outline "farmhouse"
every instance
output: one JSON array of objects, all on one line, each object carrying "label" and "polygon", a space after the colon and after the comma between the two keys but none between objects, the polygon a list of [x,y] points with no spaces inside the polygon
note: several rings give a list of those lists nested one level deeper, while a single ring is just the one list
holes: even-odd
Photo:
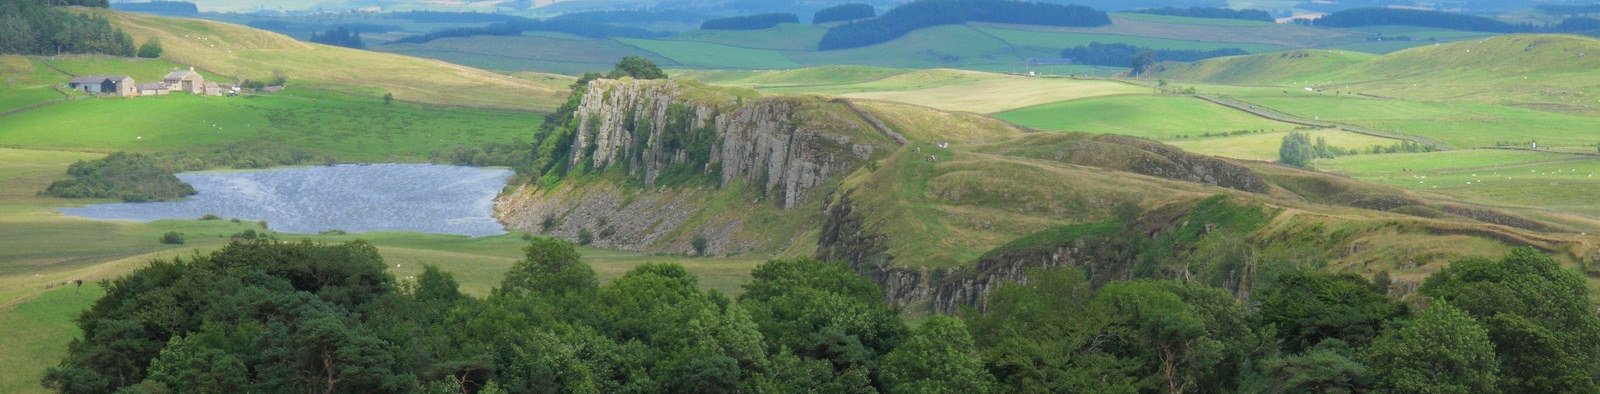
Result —
[{"label": "farmhouse", "polygon": [[165,95],[170,92],[168,85],[163,82],[154,82],[150,83],[146,83],[138,84],[139,96],[148,96]]},{"label": "farmhouse", "polygon": [[187,70],[176,70],[168,74],[162,81],[168,86],[169,91],[183,92],[193,94],[206,94],[204,78],[191,67]]},{"label": "farmhouse", "polygon": [[72,79],[68,84],[71,89],[86,93],[119,96],[138,96],[140,93],[136,85],[135,80],[127,76],[92,75]]}]

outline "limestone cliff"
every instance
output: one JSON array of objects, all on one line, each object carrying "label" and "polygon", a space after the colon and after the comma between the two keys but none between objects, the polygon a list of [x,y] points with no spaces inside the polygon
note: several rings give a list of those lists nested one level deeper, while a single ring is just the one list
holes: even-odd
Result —
[{"label": "limestone cliff", "polygon": [[715,178],[723,186],[739,180],[758,186],[783,208],[792,208],[806,200],[815,188],[831,177],[856,168],[884,145],[881,139],[859,138],[873,135],[858,124],[842,133],[838,126],[807,122],[803,112],[837,104],[799,97],[745,98],[672,82],[625,79],[592,81],[576,113],[579,128],[571,150],[573,167],[602,171],[619,164],[649,187],[657,186],[664,176],[677,169]]},{"label": "limestone cliff", "polygon": [[753,214],[768,219],[763,222],[805,221],[819,213],[800,209],[817,192],[896,145],[842,104],[813,97],[760,97],[748,92],[675,81],[622,79],[590,81],[572,115],[576,128],[564,160],[568,168],[565,181],[542,187],[528,186],[500,198],[497,213],[510,228],[578,240],[588,238],[597,246],[641,251],[689,252],[696,238],[705,238],[707,255],[785,249],[801,232],[814,231],[816,226],[754,229],[746,224]]}]

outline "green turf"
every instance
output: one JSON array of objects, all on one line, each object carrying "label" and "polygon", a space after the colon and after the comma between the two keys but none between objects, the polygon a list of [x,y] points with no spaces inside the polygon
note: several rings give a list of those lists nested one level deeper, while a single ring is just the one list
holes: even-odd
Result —
[{"label": "green turf", "polygon": [[1189,97],[1164,95],[1117,95],[1074,100],[1018,109],[996,114],[997,117],[1025,126],[1041,129],[1063,131],[1079,131],[1131,135],[1160,140],[1203,137],[1207,134],[1224,134],[1241,130],[1267,132],[1294,129],[1295,125],[1268,120],[1236,110]]},{"label": "green turf", "polygon": [[945,25],[916,30],[890,42],[859,48],[824,51],[786,51],[786,55],[796,62],[809,65],[848,64],[904,68],[963,67],[998,64],[1021,64],[1026,57],[1017,55],[1015,46],[1007,42],[971,27],[962,25]]},{"label": "green turf", "polygon": [[623,57],[636,55],[648,57],[662,67],[676,67],[677,63],[659,55],[614,40],[526,35],[522,36],[454,38],[442,39],[423,44],[377,45],[373,49],[394,53],[445,60],[454,63],[495,70],[510,71],[536,70],[572,74],[595,71],[603,72],[608,70]]},{"label": "green turf", "polygon": [[[1280,158],[1279,151],[1283,139],[1290,131],[1277,131],[1232,136],[1197,138],[1188,138],[1162,141],[1191,152],[1245,160],[1276,161]],[[1322,138],[1329,146],[1359,151],[1376,145],[1389,146],[1399,142],[1395,140],[1330,129],[1322,130],[1301,130],[1310,136],[1313,141]]]},{"label": "green turf", "polygon": [[0,307],[0,327],[4,328],[6,335],[0,335],[0,392],[13,393],[48,392],[38,383],[45,369],[66,355],[66,345],[71,339],[81,336],[81,332],[73,321],[85,309],[104,294],[104,289],[95,283],[87,283],[80,288],[75,286],[57,288],[25,303],[8,307]]},{"label": "green turf", "polygon": [[452,146],[528,140],[543,118],[534,113],[470,109],[453,109],[398,102],[386,105],[382,100],[323,92],[291,89],[276,95],[232,97],[204,97],[176,94],[166,96],[77,100],[0,118],[0,146],[16,148],[72,150],[107,152],[118,151],[157,152],[239,144],[259,144],[304,149],[319,158],[328,157],[344,162],[405,161],[425,161],[430,152]]},{"label": "green turf", "polygon": [[317,88],[378,97],[390,92],[399,100],[443,105],[551,111],[564,101],[567,83],[539,85],[527,80],[441,62],[378,52],[306,43],[287,36],[242,26],[192,19],[160,17],[146,14],[123,13],[93,8],[79,8],[74,11],[105,18],[131,35],[136,42],[159,38],[163,46],[162,60],[189,65],[234,79],[266,79],[277,73],[287,76],[290,86]]},{"label": "green turf", "polygon": [[1171,24],[1188,25],[1216,26],[1231,27],[1249,27],[1272,26],[1274,22],[1232,19],[1187,17],[1164,15],[1146,14],[1127,12],[1113,14],[1120,18]]},{"label": "green turf", "polygon": [[1401,100],[1386,100],[1327,94],[1312,95],[1292,94],[1245,96],[1242,100],[1305,118],[1314,118],[1430,138],[1458,148],[1493,146],[1503,143],[1526,145],[1534,141],[1545,147],[1588,147],[1600,142],[1600,118],[1576,114],[1559,113],[1499,105],[1471,103],[1447,103]]},{"label": "green turf", "polygon": [[771,71],[696,70],[673,70],[669,73],[675,78],[685,78],[698,80],[713,84],[751,87],[761,89],[819,87],[866,83],[910,72],[910,70],[877,67],[840,65],[812,67],[791,70]]},{"label": "green turf", "polygon": [[1357,156],[1319,161],[1318,167],[1368,181],[1422,192],[1435,193],[1477,203],[1547,210],[1558,210],[1595,215],[1600,214],[1600,194],[1589,192],[1600,188],[1600,157],[1563,154],[1494,150],[1464,150],[1459,151],[1371,156]]},{"label": "green turf", "polygon": [[1236,48],[1255,53],[1282,50],[1279,46],[1260,44],[1221,42],[1195,41],[1112,34],[1023,30],[986,26],[975,28],[1014,45],[1048,48],[1058,51],[1066,48],[1087,45],[1094,42],[1105,44],[1117,43],[1157,49],[1186,50],[1210,50],[1226,48]]},{"label": "green turf", "polygon": [[1372,26],[1349,28],[1348,30],[1358,31],[1373,34],[1379,34],[1389,37],[1409,37],[1414,41],[1422,42],[1445,41],[1479,38],[1497,35],[1496,33],[1480,32],[1413,26]]},{"label": "green turf", "polygon": [[801,66],[777,50],[745,48],[718,44],[688,41],[617,38],[618,41],[658,54],[680,64],[691,66],[712,68],[755,69],[775,69],[796,68]]},{"label": "green turf", "polygon": [[673,37],[673,40],[696,41],[745,48],[785,50],[815,50],[827,28],[809,24],[791,24],[785,23],[769,29],[753,30],[693,30],[681,33]]},{"label": "green turf", "polygon": [[[75,75],[126,75],[132,78],[138,83],[160,82],[168,74],[177,69],[184,69],[188,67],[162,59],[144,59],[115,57],[92,55],[77,55],[37,60]],[[232,79],[204,70],[196,70],[209,81],[231,81]],[[58,82],[65,84],[65,80]]]}]

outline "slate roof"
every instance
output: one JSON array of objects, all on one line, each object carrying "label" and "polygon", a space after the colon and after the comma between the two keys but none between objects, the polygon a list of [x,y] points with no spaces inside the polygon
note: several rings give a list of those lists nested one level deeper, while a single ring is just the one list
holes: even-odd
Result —
[{"label": "slate roof", "polygon": [[84,76],[73,78],[70,83],[75,84],[98,84],[102,83],[111,78],[110,76],[100,75],[93,75],[89,76]]},{"label": "slate roof", "polygon": [[181,80],[191,75],[199,75],[195,72],[190,70],[180,70],[169,73],[163,80],[170,81]]}]

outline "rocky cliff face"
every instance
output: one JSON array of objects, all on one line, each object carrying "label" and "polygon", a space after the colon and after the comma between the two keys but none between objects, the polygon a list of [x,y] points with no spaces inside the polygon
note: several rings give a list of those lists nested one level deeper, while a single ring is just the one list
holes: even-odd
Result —
[{"label": "rocky cliff face", "polygon": [[[857,168],[894,145],[862,122],[816,121],[813,117],[850,114],[844,106],[814,98],[782,97],[765,98],[743,97],[725,91],[671,81],[623,79],[591,81],[573,115],[577,126],[566,161],[570,166],[569,178],[552,187],[527,187],[499,198],[496,213],[510,228],[575,240],[590,238],[595,246],[629,250],[690,252],[693,239],[704,237],[708,255],[747,252],[782,243],[787,234],[742,235],[745,218],[733,213],[708,211],[709,200],[720,189],[736,184],[757,194],[720,209],[746,212],[757,203],[799,215],[817,215],[815,211],[799,212],[793,209],[805,204],[818,189]],[[581,174],[626,174],[626,182],[609,175],[585,178]]]},{"label": "rocky cliff face", "polygon": [[576,113],[579,125],[570,160],[574,167],[601,170],[620,165],[650,188],[659,185],[666,176],[685,175],[713,177],[723,186],[739,180],[758,186],[782,207],[791,209],[807,199],[815,188],[829,178],[855,168],[870,158],[882,143],[860,140],[821,125],[809,125],[799,117],[806,105],[822,105],[799,98],[765,98],[746,101],[742,98],[693,92],[675,82],[630,80],[592,81]]},{"label": "rocky cliff face", "polygon": [[[972,267],[960,266],[946,268],[902,267],[891,264],[894,257],[883,252],[882,242],[887,238],[882,230],[863,224],[864,220],[847,196],[829,206],[817,254],[820,259],[846,261],[859,272],[875,281],[883,291],[886,302],[909,310],[943,314],[954,314],[967,307],[984,310],[988,294],[1002,285],[1012,283],[1027,283],[1029,270],[1071,266],[1084,270],[1094,287],[1115,280],[1133,279],[1133,265],[1141,249],[1130,238],[1149,237],[1189,225],[1183,218],[1188,208],[1186,204],[1174,204],[1147,212],[1135,223],[1100,234],[1092,234],[1034,245],[1000,248],[983,256]],[[1209,224],[1195,223],[1208,229]]]}]

